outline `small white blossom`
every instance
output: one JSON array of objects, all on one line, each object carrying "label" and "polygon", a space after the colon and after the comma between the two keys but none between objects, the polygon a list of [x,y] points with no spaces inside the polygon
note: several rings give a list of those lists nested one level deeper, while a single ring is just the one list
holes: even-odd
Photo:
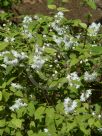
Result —
[{"label": "small white blossom", "polygon": [[66,78],[68,79],[69,83],[70,86],[74,86],[76,89],[80,88],[80,85],[77,83],[72,82],[75,81],[75,80],[79,82],[80,82],[80,79],[77,73],[78,72],[74,72],[69,74],[68,74]]},{"label": "small white blossom", "polygon": [[31,68],[36,69],[41,69],[41,68],[45,62],[46,61],[42,59],[41,56],[34,56],[33,59],[33,64],[31,64]]},{"label": "small white blossom", "polygon": [[89,29],[88,34],[90,36],[96,36],[99,31],[99,30],[101,26],[101,24],[99,22],[97,25],[94,21],[89,27],[88,31]]},{"label": "small white blossom", "polygon": [[23,52],[19,53],[17,51],[13,50],[11,50],[11,51],[14,56],[15,57],[21,60],[23,60],[29,57]]},{"label": "small white blossom", "polygon": [[34,17],[35,20],[38,20],[39,18],[36,14]]},{"label": "small white blossom", "polygon": [[63,18],[64,16],[63,12],[59,11],[55,16],[55,18]]},{"label": "small white blossom", "polygon": [[11,83],[11,86],[15,88],[16,89],[22,89],[23,88],[20,84],[16,83]]},{"label": "small white blossom", "polygon": [[89,89],[87,90],[81,94],[80,99],[80,101],[85,102],[91,95],[92,94],[91,89]]},{"label": "small white blossom", "polygon": [[79,79],[77,72],[72,72],[74,73],[71,73],[66,77],[70,80],[76,80],[80,81],[80,77]]},{"label": "small white blossom", "polygon": [[102,116],[99,114],[98,117],[100,120]]},{"label": "small white blossom", "polygon": [[7,56],[5,57],[4,58],[4,63],[7,65],[14,65],[14,66],[18,64],[19,63],[18,59],[10,60],[9,59]]},{"label": "small white blossom", "polygon": [[95,116],[97,114],[94,112],[92,112],[92,115]]},{"label": "small white blossom", "polygon": [[61,44],[63,40],[62,37],[58,37],[55,35],[53,35],[53,39],[59,46]]},{"label": "small white blossom", "polygon": [[9,38],[11,37],[6,37],[4,40],[4,42],[14,42],[15,38],[13,37]]},{"label": "small white blossom", "polygon": [[64,100],[64,108],[66,115],[68,113],[72,113],[75,109],[77,106],[77,102],[74,100],[73,102],[69,97],[65,99]]},{"label": "small white blossom", "polygon": [[23,20],[24,21],[22,22],[26,24],[27,22],[27,24],[31,22],[32,22],[32,18],[29,16],[25,16]]},{"label": "small white blossom", "polygon": [[98,130],[101,134],[102,132],[102,128],[98,128]]},{"label": "small white blossom", "polygon": [[19,99],[15,100],[15,104],[10,107],[9,109],[12,111],[14,111],[20,108],[21,107],[27,106],[27,104],[26,103],[22,103],[22,101],[19,97]]},{"label": "small white blossom", "polygon": [[4,42],[9,42],[9,38],[7,36],[4,40]]},{"label": "small white blossom", "polygon": [[45,127],[44,132],[47,133],[48,131],[47,127],[46,129]]},{"label": "small white blossom", "polygon": [[6,66],[8,65],[2,64],[0,65],[4,68],[8,67]]},{"label": "small white blossom", "polygon": [[12,37],[10,40],[12,42],[14,42],[15,38]]},{"label": "small white blossom", "polygon": [[89,72],[87,70],[84,74],[84,80],[88,82],[90,82],[95,81],[97,77],[97,73],[95,72],[94,72],[91,74],[87,73]]}]

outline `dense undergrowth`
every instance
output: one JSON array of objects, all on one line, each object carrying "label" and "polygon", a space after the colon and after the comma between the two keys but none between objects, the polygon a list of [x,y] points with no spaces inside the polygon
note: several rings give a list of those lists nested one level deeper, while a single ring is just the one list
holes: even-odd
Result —
[{"label": "dense undergrowth", "polygon": [[[89,27],[84,23],[79,20],[69,20],[65,18],[63,12],[59,12],[53,17],[45,16],[41,15],[29,16],[25,16],[21,23],[16,25],[8,20],[0,26],[0,135],[3,136],[97,136],[102,136],[102,68],[102,27],[100,23],[97,24],[93,22]],[[2,13],[2,17],[6,15]]]}]

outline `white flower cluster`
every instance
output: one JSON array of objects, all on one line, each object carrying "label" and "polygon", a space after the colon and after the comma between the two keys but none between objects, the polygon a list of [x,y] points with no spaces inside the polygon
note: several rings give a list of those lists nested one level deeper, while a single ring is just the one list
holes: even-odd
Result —
[{"label": "white flower cluster", "polygon": [[36,69],[41,69],[41,68],[45,62],[45,60],[43,60],[41,56],[37,55],[38,56],[34,56],[33,59],[33,64],[31,64],[31,68]]},{"label": "white flower cluster", "polygon": [[[4,67],[4,65],[12,65],[14,66],[18,64],[20,60],[23,60],[29,57],[23,52],[19,53],[17,51],[13,50],[10,51],[12,52],[7,51],[3,52],[0,53],[0,56],[4,57],[3,62],[5,64],[0,65]],[[12,59],[7,56],[7,54],[11,54],[16,58]],[[5,67],[6,67],[7,66],[5,66]]]},{"label": "white flower cluster", "polygon": [[93,90],[89,89],[87,90],[81,94],[80,99],[80,101],[84,102],[91,96],[92,92],[92,91]]},{"label": "white flower cluster", "polygon": [[68,97],[69,98],[64,99],[64,106],[65,114],[72,113],[75,109],[77,107],[77,103],[74,99],[74,101]]},{"label": "white flower cluster", "polygon": [[91,36],[96,36],[99,31],[99,30],[101,26],[101,24],[99,23],[97,24],[94,22],[89,26],[88,31],[88,35]]},{"label": "white flower cluster", "polygon": [[25,36],[26,34],[28,38],[32,38],[32,35],[30,31],[29,30],[29,25],[32,21],[32,18],[29,16],[25,16],[23,20],[23,33]]},{"label": "white flower cluster", "polygon": [[23,87],[18,83],[11,83],[11,86],[16,89],[23,89]]},{"label": "white flower cluster", "polygon": [[29,57],[23,52],[19,53],[17,51],[13,50],[11,50],[11,52],[13,55],[15,57],[20,60],[24,60],[25,59]]},{"label": "white flower cluster", "polygon": [[19,98],[20,99],[15,100],[15,104],[10,107],[9,109],[12,111],[19,109],[21,107],[27,106],[27,104],[22,102],[23,101]]},{"label": "white flower cluster", "polygon": [[49,134],[47,135],[50,136],[52,135],[50,134],[48,129],[46,128],[44,128],[44,132]]},{"label": "white flower cluster", "polygon": [[34,14],[34,19],[37,20],[39,20],[39,16],[35,15]]},{"label": "white flower cluster", "polygon": [[98,128],[98,130],[101,134],[102,132],[102,128]]},{"label": "white flower cluster", "polygon": [[80,79],[77,73],[78,72],[74,72],[69,74],[68,74],[67,78],[69,82],[70,87],[71,86],[73,86],[77,89],[80,88],[80,85],[76,83],[72,82],[75,81],[77,81],[79,84],[80,80]]},{"label": "white flower cluster", "polygon": [[10,52],[8,51],[2,51],[4,52],[0,52],[0,56],[3,57],[5,55],[10,54]]},{"label": "white flower cluster", "polygon": [[25,24],[30,24],[28,23],[32,22],[32,18],[29,16],[25,16],[23,20],[24,25]]},{"label": "white flower cluster", "polygon": [[8,42],[6,43],[10,42],[14,42],[15,40],[15,38],[13,37],[9,38],[11,37],[6,37],[4,40],[4,42]]},{"label": "white flower cluster", "polygon": [[58,33],[57,37],[56,35],[53,35],[53,39],[55,42],[56,43],[58,44],[56,45],[60,45],[62,42],[64,44],[66,49],[70,48],[70,47],[78,45],[77,40],[71,35],[67,35],[69,31],[69,26],[62,26],[60,25],[60,21],[63,19],[64,15],[62,12],[58,12],[55,16],[55,18],[54,22],[52,22],[51,26],[53,29],[54,30]]},{"label": "white flower cluster", "polygon": [[63,12],[59,11],[55,16],[55,18],[60,19],[62,19],[64,16]]},{"label": "white flower cluster", "polygon": [[19,63],[18,59],[15,58],[14,60],[9,60],[9,59],[6,55],[4,58],[4,62],[2,62],[6,65],[13,65],[14,66],[18,64]]},{"label": "white flower cluster", "polygon": [[48,131],[47,127],[46,129],[45,127],[44,132],[47,133]]},{"label": "white flower cluster", "polygon": [[78,44],[76,40],[75,42],[75,39],[71,36],[65,35],[62,37],[58,37],[60,36],[53,35],[53,40],[58,44],[56,45],[61,45],[59,44],[64,43],[65,47],[65,49],[71,48],[71,47],[79,45]]},{"label": "white flower cluster", "polygon": [[41,70],[41,68],[45,62],[45,60],[41,57],[43,56],[41,56],[44,49],[45,48],[40,48],[37,44],[35,47],[35,54],[33,58],[33,63],[31,64],[31,68],[39,70],[40,68]]},{"label": "white flower cluster", "polygon": [[84,74],[84,80],[88,82],[90,82],[95,81],[97,77],[97,73],[95,72],[94,72],[91,74],[90,75],[88,71],[87,70]]},{"label": "white flower cluster", "polygon": [[66,31],[68,32],[69,28],[68,26],[60,26],[60,21],[63,19],[64,15],[62,12],[58,12],[55,16],[55,18],[54,22],[51,23],[51,27],[59,34],[57,35],[63,35],[67,32]]}]

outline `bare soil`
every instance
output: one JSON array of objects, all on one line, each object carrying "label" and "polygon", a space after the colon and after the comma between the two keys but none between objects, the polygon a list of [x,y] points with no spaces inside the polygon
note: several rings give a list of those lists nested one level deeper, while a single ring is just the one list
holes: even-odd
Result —
[{"label": "bare soil", "polygon": [[[90,21],[91,22],[98,20],[101,18],[102,18],[102,9],[97,8],[96,10],[93,10],[88,7],[80,5],[81,0],[68,0],[70,1],[63,6],[65,7],[70,11],[66,13],[65,12],[65,16],[70,19],[80,19],[85,22],[87,22],[85,16],[89,13],[93,14],[92,15],[92,17]],[[13,5],[12,10],[15,14],[16,15],[29,15],[38,14],[51,15],[52,12],[47,8],[47,0],[23,0],[22,3],[21,3],[17,5]],[[60,0],[56,0],[55,2],[58,6]]]}]

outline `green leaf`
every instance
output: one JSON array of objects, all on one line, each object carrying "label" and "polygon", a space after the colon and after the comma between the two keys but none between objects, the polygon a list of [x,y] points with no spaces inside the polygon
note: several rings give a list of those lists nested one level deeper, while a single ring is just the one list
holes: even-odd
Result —
[{"label": "green leaf", "polygon": [[41,120],[43,116],[45,109],[45,107],[41,106],[39,107],[38,108],[35,112],[35,119],[37,119]]},{"label": "green leaf", "polygon": [[9,93],[5,90],[3,90],[2,93],[3,98],[5,101],[6,103],[11,95],[11,93]]},{"label": "green leaf", "polygon": [[18,90],[16,90],[15,95],[19,97],[23,97],[23,95],[22,91]]},{"label": "green leaf", "polygon": [[10,135],[10,128],[8,127],[6,127],[5,130],[6,133]]},{"label": "green leaf", "polygon": [[0,90],[0,102],[2,99],[2,92]]},{"label": "green leaf", "polygon": [[23,136],[20,131],[17,131],[16,134],[16,136]]},{"label": "green leaf", "polygon": [[28,112],[28,116],[29,114],[32,118],[33,117],[35,113],[35,109],[34,104],[33,102],[30,102],[27,107]]},{"label": "green leaf", "polygon": [[84,0],[88,6],[92,8],[92,9],[96,9],[96,5],[94,0]]},{"label": "green leaf", "polygon": [[0,42],[0,51],[4,50],[9,44],[5,42]]},{"label": "green leaf", "polygon": [[0,106],[0,111],[4,110],[4,106]]},{"label": "green leaf", "polygon": [[85,29],[87,28],[87,25],[84,23],[79,23],[80,26]]},{"label": "green leaf", "polygon": [[49,54],[53,55],[57,52],[56,51],[55,49],[46,47],[44,50],[44,52]]},{"label": "green leaf", "polygon": [[95,121],[96,122],[94,118],[90,118],[88,121],[88,123],[90,127],[94,126]]},{"label": "green leaf", "polygon": [[11,127],[16,128],[21,128],[22,126],[22,120],[20,119],[15,118],[11,120],[11,122],[13,126]]},{"label": "green leaf", "polygon": [[5,123],[5,119],[1,119],[3,120],[0,120],[0,127],[5,127],[6,121]]},{"label": "green leaf", "polygon": [[67,10],[69,9],[62,7],[57,8],[58,11],[67,12],[71,10]]},{"label": "green leaf", "polygon": [[48,8],[53,10],[56,9],[56,5],[48,5]]},{"label": "green leaf", "polygon": [[11,78],[7,81],[7,85],[8,85],[17,77],[13,77]]},{"label": "green leaf", "polygon": [[49,88],[52,88],[57,87],[58,83],[57,79],[56,81],[52,81],[49,86]]},{"label": "green leaf", "polygon": [[102,126],[102,125],[99,120],[98,120],[94,122],[94,126],[98,127],[96,128],[101,128]]},{"label": "green leaf", "polygon": [[90,47],[91,52],[95,54],[102,54],[102,46],[93,46],[95,47]]},{"label": "green leaf", "polygon": [[66,77],[62,77],[64,78],[60,78],[58,81],[59,85],[59,87],[61,87],[66,83],[68,83],[68,79]]},{"label": "green leaf", "polygon": [[27,132],[28,136],[33,136],[33,134],[34,134],[32,130],[30,130]]},{"label": "green leaf", "polygon": [[71,0],[62,0],[62,2],[67,3]]},{"label": "green leaf", "polygon": [[54,0],[47,0],[48,5],[53,4]]}]

